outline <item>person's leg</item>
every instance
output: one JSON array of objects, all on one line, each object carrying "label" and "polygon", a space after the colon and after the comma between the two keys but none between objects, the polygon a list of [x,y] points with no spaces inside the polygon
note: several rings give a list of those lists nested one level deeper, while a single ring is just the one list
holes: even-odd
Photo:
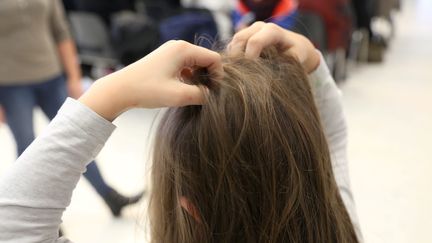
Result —
[{"label": "person's leg", "polygon": [[368,6],[368,1],[362,0],[353,0],[353,5],[354,9],[357,19],[357,28],[361,29],[362,28],[366,29],[369,33],[370,37],[372,34],[371,25],[372,13],[369,11]]},{"label": "person's leg", "polygon": [[83,174],[84,176],[91,184],[100,196],[104,198],[113,190],[111,187],[106,184],[95,161],[92,161],[87,167],[87,171]]},{"label": "person's leg", "polygon": [[[107,204],[115,216],[119,216],[122,208],[127,205],[136,202],[141,198],[142,194],[130,198],[122,196],[118,193],[105,182],[99,170],[95,161],[92,161],[87,167],[84,177],[89,181],[92,186]],[[67,90],[65,78],[60,76],[38,86],[37,93],[37,103],[51,121],[55,116],[67,97]]]},{"label": "person's leg", "polygon": [[48,80],[47,81],[37,85],[36,90],[36,103],[42,110],[47,117],[51,120],[55,117],[58,111],[66,99],[67,97],[67,91],[66,82],[63,76],[59,76]]},{"label": "person's leg", "polygon": [[35,98],[31,85],[24,85],[22,86],[0,86],[0,102],[4,109],[7,123],[12,133],[16,143],[18,157],[23,152],[34,139],[33,116],[33,109],[35,105]]}]

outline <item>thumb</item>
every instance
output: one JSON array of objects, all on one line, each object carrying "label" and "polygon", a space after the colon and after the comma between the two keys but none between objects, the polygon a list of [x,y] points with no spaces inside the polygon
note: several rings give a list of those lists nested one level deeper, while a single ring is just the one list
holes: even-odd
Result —
[{"label": "thumb", "polygon": [[170,89],[171,89],[168,99],[169,106],[180,106],[197,105],[201,105],[204,103],[205,97],[206,88],[202,86],[192,85],[179,82],[177,79]]}]

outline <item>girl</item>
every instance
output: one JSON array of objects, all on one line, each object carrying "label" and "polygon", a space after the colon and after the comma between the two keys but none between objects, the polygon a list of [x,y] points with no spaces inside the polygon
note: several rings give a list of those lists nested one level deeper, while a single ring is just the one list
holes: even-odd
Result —
[{"label": "girl", "polygon": [[[68,99],[43,135],[38,137],[0,181],[0,241],[5,242],[70,242],[64,238],[58,238],[57,232],[63,211],[70,202],[71,194],[86,164],[96,156],[115,127],[110,123],[123,112],[134,107],[188,107],[169,110],[162,121],[157,136],[154,159],[152,199],[151,203],[152,241],[157,242],[358,242],[355,230],[357,225],[346,172],[344,122],[337,90],[324,63],[309,41],[303,37],[271,24],[257,23],[235,35],[223,59],[218,53],[180,41],[168,42],[141,60],[117,72],[98,80],[78,101]],[[322,130],[305,72],[311,75],[311,84],[327,135],[328,146]],[[267,47],[273,47],[273,52],[261,51]],[[190,77],[190,68],[196,70]],[[339,178],[336,183],[333,173]]]}]

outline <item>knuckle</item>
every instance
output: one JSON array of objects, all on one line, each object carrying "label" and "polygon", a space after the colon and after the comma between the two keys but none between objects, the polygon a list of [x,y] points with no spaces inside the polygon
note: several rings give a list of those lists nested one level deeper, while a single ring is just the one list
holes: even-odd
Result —
[{"label": "knuckle", "polygon": [[177,40],[178,45],[183,46],[183,47],[186,46],[190,45],[190,43],[186,41],[182,40]]},{"label": "knuckle", "polygon": [[213,56],[215,61],[221,62],[222,61],[222,57],[221,54],[217,53],[219,52],[211,51],[211,55]]},{"label": "knuckle", "polygon": [[259,36],[254,36],[250,38],[248,42],[248,45],[253,47],[257,47],[261,45],[261,40]]},{"label": "knuckle", "polygon": [[256,27],[260,27],[266,25],[264,24],[267,24],[262,21],[256,21],[258,22],[254,22],[251,26]]},{"label": "knuckle", "polygon": [[245,40],[244,36],[240,34],[236,34],[236,36],[235,34],[232,40],[232,43],[241,43],[245,41]]},{"label": "knuckle", "polygon": [[267,29],[270,31],[277,31],[281,28],[279,26],[273,23],[267,23],[265,27]]},{"label": "knuckle", "polygon": [[169,40],[166,42],[167,43],[165,44],[172,45],[178,41],[175,40]]},{"label": "knuckle", "polygon": [[165,44],[176,50],[183,50],[189,46],[190,44],[188,42],[181,40],[170,40]]},{"label": "knuckle", "polygon": [[176,47],[180,49],[184,49],[189,47],[191,44],[183,40],[177,40],[176,43]]},{"label": "knuckle", "polygon": [[[208,54],[207,54],[209,58],[209,60],[214,62],[215,61],[219,61],[221,60],[220,56],[221,58],[222,53],[226,51],[227,50],[227,46],[226,44],[223,50],[219,50],[207,49],[207,48],[205,49]],[[205,48],[204,46],[203,48]]]},{"label": "knuckle", "polygon": [[175,46],[177,41],[175,40],[169,40],[163,44],[163,46],[172,47],[174,47]]}]

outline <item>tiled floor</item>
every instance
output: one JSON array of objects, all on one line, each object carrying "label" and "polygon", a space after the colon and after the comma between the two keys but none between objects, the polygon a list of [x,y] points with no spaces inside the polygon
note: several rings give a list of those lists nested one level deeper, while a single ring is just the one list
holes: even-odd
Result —
[{"label": "tiled floor", "polygon": [[[431,194],[432,180],[432,142],[432,64],[432,0],[405,0],[403,12],[396,16],[397,36],[393,42],[383,64],[358,66],[352,71],[348,82],[343,85],[345,107],[349,123],[349,156],[353,190],[357,205],[365,240],[371,243],[403,243],[407,242],[424,243],[432,242],[432,198]],[[100,155],[98,161],[102,171],[108,182],[126,194],[133,194],[145,187],[149,169],[146,167],[152,123],[157,114],[156,110],[136,110],[126,114],[115,122],[119,126]],[[107,208],[86,181],[81,180],[74,194],[72,203],[64,216],[64,229],[71,240],[81,243],[122,243],[145,242],[145,203],[127,209],[121,219],[115,219],[111,217]],[[0,129],[0,175],[14,160],[14,147],[8,129],[3,125]],[[38,110],[36,127],[39,132],[47,123]]]}]

